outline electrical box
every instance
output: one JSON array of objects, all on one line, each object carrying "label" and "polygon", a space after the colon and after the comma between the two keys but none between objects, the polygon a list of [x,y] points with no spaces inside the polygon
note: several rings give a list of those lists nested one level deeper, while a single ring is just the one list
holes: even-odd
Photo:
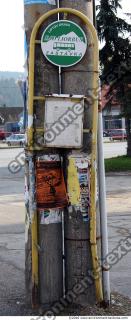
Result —
[{"label": "electrical box", "polygon": [[46,96],[45,105],[45,110],[44,133],[44,142],[45,146],[49,147],[66,148],[81,148],[83,143],[83,128],[84,106],[84,96],[79,96],[59,95],[53,95],[51,96]]}]

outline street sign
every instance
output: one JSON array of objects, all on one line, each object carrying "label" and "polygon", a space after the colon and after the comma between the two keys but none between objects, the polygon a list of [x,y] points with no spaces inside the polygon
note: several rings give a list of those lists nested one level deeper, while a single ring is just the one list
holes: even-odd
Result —
[{"label": "street sign", "polygon": [[87,39],[85,34],[83,30],[76,23],[66,20],[59,20],[49,25],[45,30],[42,36],[41,41],[41,45],[42,51],[47,60],[53,64],[57,66],[64,67],[69,67],[74,65],[78,63],[84,56],[86,52],[87,46]]}]

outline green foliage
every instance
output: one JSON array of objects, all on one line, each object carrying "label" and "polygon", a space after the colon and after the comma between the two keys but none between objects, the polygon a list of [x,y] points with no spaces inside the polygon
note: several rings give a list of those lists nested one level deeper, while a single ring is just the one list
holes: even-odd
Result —
[{"label": "green foliage", "polygon": [[131,169],[131,157],[123,156],[119,157],[113,158],[108,159],[105,159],[105,171],[108,172],[112,172],[110,171],[115,172],[126,171],[130,171]]},{"label": "green foliage", "polygon": [[97,6],[98,13],[97,16],[97,25],[98,33],[100,41],[104,41],[103,47],[100,51],[100,60],[102,71],[102,79],[106,83],[106,78],[108,74],[112,73],[116,67],[120,65],[123,62],[127,61],[130,57],[131,49],[131,45],[129,39],[129,34],[131,31],[131,25],[127,23],[124,19],[122,19],[117,16],[117,12],[118,8],[122,9],[121,8],[120,0],[100,0],[100,5]]},{"label": "green foliage", "polygon": [[131,45],[129,37],[131,32],[131,25],[127,23],[124,19],[118,17],[117,12],[118,8],[122,9],[120,4],[121,0],[100,0],[100,5],[96,7],[98,11],[97,18],[97,23],[99,39],[104,43],[102,48],[100,51],[101,77],[102,87],[105,83],[111,87],[107,95],[108,100],[107,107],[111,106],[113,100],[116,98],[116,100],[121,106],[121,114],[126,118],[127,138],[128,147],[127,150],[127,154],[131,156],[131,124],[130,120],[131,116],[131,89],[129,85],[131,84]]}]

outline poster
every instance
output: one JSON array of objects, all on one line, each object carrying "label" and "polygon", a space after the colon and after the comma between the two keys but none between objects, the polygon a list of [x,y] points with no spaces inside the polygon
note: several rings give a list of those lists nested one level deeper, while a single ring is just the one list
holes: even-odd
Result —
[{"label": "poster", "polygon": [[68,205],[66,189],[63,174],[63,172],[60,161],[36,161],[36,191],[37,205],[38,209],[44,209],[63,208]]},{"label": "poster", "polygon": [[24,5],[40,4],[48,4],[55,5],[56,4],[56,0],[24,0]]},{"label": "poster", "polygon": [[68,174],[68,187],[69,201],[71,206],[75,206],[81,213],[83,218],[84,223],[89,221],[90,209],[90,161],[85,157],[70,157],[69,159]]}]

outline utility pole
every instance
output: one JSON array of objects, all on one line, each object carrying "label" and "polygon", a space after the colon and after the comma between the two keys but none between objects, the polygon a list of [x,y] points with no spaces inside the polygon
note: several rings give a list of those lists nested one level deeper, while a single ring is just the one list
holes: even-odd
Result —
[{"label": "utility pole", "polygon": [[[83,221],[82,216],[82,212],[78,211],[77,206],[72,206],[69,210],[65,212],[65,273],[66,275],[65,280],[66,292],[72,289],[75,284],[79,284],[82,280],[86,278],[92,269],[91,245],[90,240],[90,221]],[[86,33],[89,44],[85,58],[78,64],[68,69],[62,68],[62,93],[67,94],[80,94],[88,97],[94,96],[94,92],[97,92],[97,88],[92,88],[92,79],[94,70],[92,64],[92,54],[93,46],[91,47],[92,42],[90,33],[80,21],[79,19],[70,14],[64,17],[68,20],[74,21],[79,24],[81,24]],[[84,126],[85,130],[84,135],[84,141],[83,148],[72,153],[73,158],[77,161],[81,156],[81,161],[85,161],[86,157],[90,157],[91,149],[91,137],[90,132],[86,133],[86,129],[91,128],[92,118],[92,105],[85,101],[85,115]],[[71,0],[60,0],[60,7],[67,7],[79,10],[87,16],[93,24],[93,0]],[[76,303],[95,303],[96,299],[95,282],[94,284],[83,291],[75,300]],[[96,218],[97,232],[97,237],[96,235],[99,260],[101,257],[101,244],[100,221],[100,215],[98,205],[97,206],[97,214]],[[66,152],[65,156],[68,163],[70,158],[70,154]],[[68,173],[67,178],[67,185],[69,186],[70,177]]]},{"label": "utility pole", "polygon": [[[33,244],[36,246],[35,260],[36,258],[38,263],[38,269],[34,271],[39,275],[32,277],[32,235],[31,231],[32,215],[35,205],[36,190],[35,183],[36,178],[35,176],[36,172],[35,171],[36,161],[45,157],[51,160],[51,155],[53,152],[53,157],[59,158],[58,152],[46,149],[46,150],[39,152],[35,151],[29,152],[27,148],[26,153],[26,173],[26,227],[26,260],[25,262],[26,284],[27,301],[35,306],[39,303],[47,305],[59,300],[63,295],[63,276],[62,247],[62,222],[50,224],[42,224],[42,217],[41,213],[37,212],[38,236],[37,243]],[[59,93],[59,77],[58,68],[50,64],[44,57],[42,53],[40,44],[36,45],[35,60],[35,80],[34,96],[42,96],[54,93]],[[25,30],[26,34],[28,53],[30,53],[30,40],[32,31],[37,20],[45,13],[56,8],[56,6],[43,3],[44,4],[30,4],[24,6]],[[37,127],[44,127],[44,123],[43,116],[44,112],[43,108],[44,104],[43,101],[35,101],[34,111],[34,117],[37,118]],[[57,20],[57,15],[49,19],[48,18],[48,23]],[[42,31],[40,28],[37,38],[40,40],[42,35]],[[46,27],[47,23],[42,27]]]},{"label": "utility pole", "polygon": [[[84,284],[84,290],[81,290],[73,302],[79,304],[93,304],[97,301],[102,303],[103,297],[102,293],[101,272],[99,266],[99,259],[101,259],[101,244],[100,219],[98,198],[96,190],[96,143],[97,121],[94,110],[98,111],[98,86],[97,82],[98,76],[98,43],[96,33],[93,27],[93,0],[67,0],[53,1],[54,5],[44,4],[30,4],[25,0],[25,28],[28,50],[30,55],[29,64],[29,87],[28,110],[28,144],[26,150],[26,182],[25,186],[26,194],[26,285],[28,302],[32,301],[33,306],[40,304],[48,306],[58,301],[76,285]],[[46,147],[40,143],[45,135],[44,127],[45,121],[46,98],[53,94],[69,95],[70,101],[74,95],[77,102],[78,96],[83,98],[84,103],[83,136],[83,146],[79,149],[60,147]],[[67,68],[53,65],[44,57],[40,44],[43,33],[47,26],[58,19],[69,20],[78,25],[84,32],[87,38],[87,48],[86,53],[79,63]],[[61,178],[61,183],[58,194],[62,192],[61,201],[54,205],[49,200],[51,195],[56,196],[56,191]],[[64,178],[69,199],[67,206],[64,186]],[[50,16],[50,9],[61,8],[60,15],[59,10]],[[54,188],[52,177],[52,171],[56,180],[56,187]],[[47,196],[47,203],[43,205],[43,198]],[[73,43],[64,43],[63,49]],[[55,42],[54,47],[62,43]],[[43,19],[45,12],[48,19]],[[49,188],[50,195],[46,193]],[[49,223],[52,216],[53,222]],[[90,279],[91,284],[86,280]]]}]

